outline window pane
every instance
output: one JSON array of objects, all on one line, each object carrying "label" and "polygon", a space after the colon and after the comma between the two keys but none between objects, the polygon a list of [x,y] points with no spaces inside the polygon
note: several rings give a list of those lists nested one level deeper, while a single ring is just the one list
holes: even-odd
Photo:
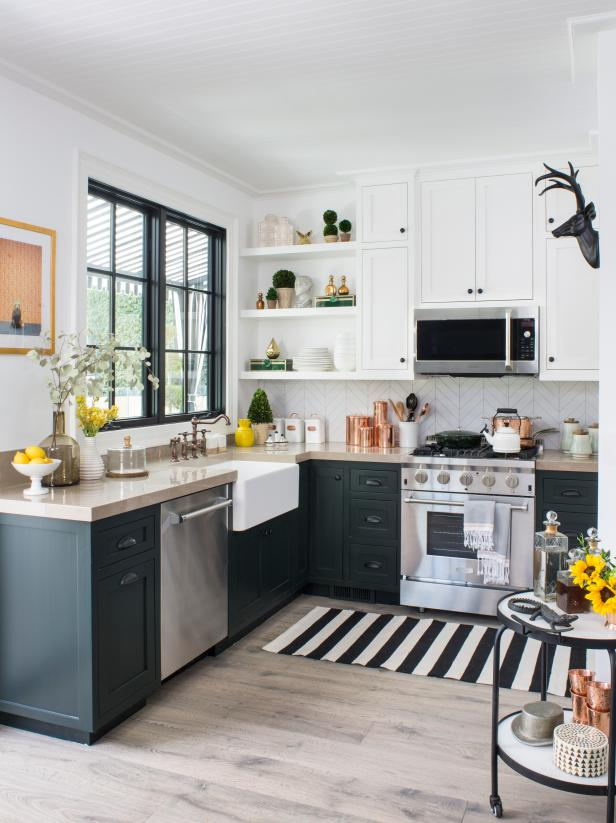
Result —
[{"label": "window pane", "polygon": [[92,344],[97,342],[103,337],[109,334],[110,330],[111,302],[110,296],[111,280],[110,276],[87,273],[87,282],[86,322],[87,336],[87,343]]},{"label": "window pane", "polygon": [[88,266],[107,270],[111,270],[111,223],[112,205],[106,200],[93,196],[89,196],[87,212],[87,262]]},{"label": "window pane", "polygon": [[184,355],[177,353],[166,353],[165,358],[165,414],[176,414],[184,412]]},{"label": "window pane", "polygon": [[115,244],[116,254],[115,264],[116,271],[143,277],[144,267],[144,215],[140,212],[117,204],[116,209]]},{"label": "window pane", "polygon": [[180,285],[184,285],[184,229],[174,222],[166,221],[166,249],[165,270],[167,283]]},{"label": "window pane", "polygon": [[204,233],[189,229],[187,241],[188,261],[187,271],[188,281],[188,286],[200,289],[207,289],[209,280],[209,237]]},{"label": "window pane", "polygon": [[203,351],[209,349],[209,330],[208,295],[198,292],[188,291],[188,348],[192,350]]},{"label": "window pane", "polygon": [[[119,418],[132,418],[144,416],[144,392],[135,387],[129,387],[128,375],[124,368],[116,367],[115,392],[115,401],[119,409]],[[145,386],[145,374],[141,379]]]},{"label": "window pane", "polygon": [[143,325],[144,309],[143,284],[139,282],[118,278],[116,280],[115,311],[115,335],[119,345],[135,347],[143,344]]},{"label": "window pane", "polygon": [[172,288],[167,288],[166,293],[166,312],[165,349],[185,349],[184,336],[184,291]]},{"label": "window pane", "polygon": [[199,412],[209,410],[208,381],[208,355],[199,353],[199,354],[192,353],[188,355],[188,398],[187,412]]}]

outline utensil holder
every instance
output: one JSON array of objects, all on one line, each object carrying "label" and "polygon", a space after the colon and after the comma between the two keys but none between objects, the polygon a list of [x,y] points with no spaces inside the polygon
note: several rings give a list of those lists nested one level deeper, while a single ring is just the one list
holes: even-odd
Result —
[{"label": "utensil holder", "polygon": [[400,448],[416,449],[418,445],[419,425],[417,422],[401,422],[398,424],[399,432],[399,444]]}]

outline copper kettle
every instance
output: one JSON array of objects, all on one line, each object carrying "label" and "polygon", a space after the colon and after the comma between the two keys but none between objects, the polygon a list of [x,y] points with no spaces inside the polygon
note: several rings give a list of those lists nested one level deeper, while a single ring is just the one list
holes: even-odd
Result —
[{"label": "copper kettle", "polygon": [[521,448],[531,448],[535,446],[535,439],[538,435],[554,431],[553,429],[544,429],[533,432],[533,421],[542,419],[538,417],[520,416],[516,408],[498,408],[495,415],[491,419],[492,428],[494,433],[504,428],[518,432],[520,436],[520,442]]}]

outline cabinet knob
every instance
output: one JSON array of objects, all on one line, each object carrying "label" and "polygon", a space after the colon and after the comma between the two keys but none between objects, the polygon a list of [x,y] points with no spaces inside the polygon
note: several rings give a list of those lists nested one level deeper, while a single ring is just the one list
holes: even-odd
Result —
[{"label": "cabinet knob", "polygon": [[480,288],[477,290],[478,294],[483,294],[483,290],[484,289]]},{"label": "cabinet knob", "polygon": [[400,359],[400,363],[404,363],[406,362],[406,358],[405,357],[401,357]]},{"label": "cabinet knob", "polygon": [[551,363],[555,362],[555,357],[551,356],[548,359],[549,362]]},{"label": "cabinet knob", "polygon": [[555,221],[556,220],[552,217],[548,218],[548,224],[553,224]]},{"label": "cabinet knob", "polygon": [[334,479],[337,481],[338,481],[342,480],[342,476],[338,474],[336,474]]},{"label": "cabinet knob", "polygon": [[403,227],[400,228],[400,233],[404,234],[406,231],[407,230]]},{"label": "cabinet knob", "polygon": [[472,288],[468,288],[467,291],[468,294],[472,294],[474,290]]}]

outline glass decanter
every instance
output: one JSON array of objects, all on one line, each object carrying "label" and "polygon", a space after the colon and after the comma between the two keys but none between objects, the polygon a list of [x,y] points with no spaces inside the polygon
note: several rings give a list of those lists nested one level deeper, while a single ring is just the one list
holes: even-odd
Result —
[{"label": "glass decanter", "polygon": [[558,572],[566,568],[569,545],[568,537],[558,531],[559,523],[557,519],[557,513],[553,511],[548,511],[544,522],[545,530],[541,532],[537,532],[535,536],[534,561],[534,595],[545,601],[552,601],[556,599],[556,586]]},{"label": "glass decanter", "polygon": [[61,459],[62,462],[55,472],[43,478],[43,485],[52,487],[73,485],[79,483],[79,463],[80,451],[78,442],[65,432],[65,412],[58,408],[53,414],[53,433],[43,440],[40,444],[50,458]]}]

